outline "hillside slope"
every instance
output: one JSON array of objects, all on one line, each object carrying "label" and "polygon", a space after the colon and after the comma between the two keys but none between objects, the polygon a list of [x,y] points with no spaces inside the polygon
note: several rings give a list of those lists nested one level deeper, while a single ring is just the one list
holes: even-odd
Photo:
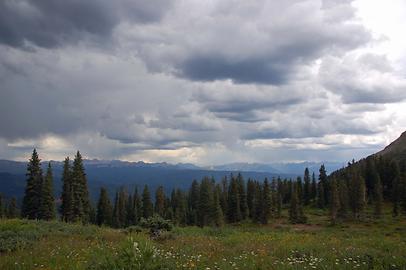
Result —
[{"label": "hillside slope", "polygon": [[385,157],[383,158],[393,159],[399,162],[400,163],[404,163],[406,160],[406,131],[402,133],[400,137],[391,143],[381,151],[375,154],[375,155]]}]

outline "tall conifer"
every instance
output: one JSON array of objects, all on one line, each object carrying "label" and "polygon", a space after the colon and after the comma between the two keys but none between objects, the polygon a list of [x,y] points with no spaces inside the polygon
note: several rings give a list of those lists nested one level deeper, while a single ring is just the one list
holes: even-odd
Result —
[{"label": "tall conifer", "polygon": [[47,220],[51,220],[55,218],[55,201],[53,193],[53,176],[51,164],[49,161],[45,178],[44,179],[41,190],[40,199],[40,209],[39,218],[42,219]]},{"label": "tall conifer", "polygon": [[96,221],[99,226],[104,225],[112,225],[112,207],[111,202],[107,191],[103,186],[100,190],[100,194],[97,206],[97,214]]},{"label": "tall conifer", "polygon": [[21,214],[23,218],[34,219],[38,219],[40,212],[40,197],[42,186],[43,179],[41,166],[39,157],[36,149],[34,149],[30,160],[27,166],[27,174],[26,172],[27,179],[24,198],[23,199],[22,208],[22,212]]},{"label": "tall conifer", "polygon": [[144,218],[148,218],[152,216],[153,214],[153,205],[151,199],[151,197],[148,186],[146,185],[145,184],[144,189],[142,195],[142,215]]}]

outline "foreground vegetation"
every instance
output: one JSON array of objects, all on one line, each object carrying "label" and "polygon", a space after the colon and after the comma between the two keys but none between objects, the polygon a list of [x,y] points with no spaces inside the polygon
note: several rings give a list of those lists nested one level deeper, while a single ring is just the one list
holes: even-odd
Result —
[{"label": "foreground vegetation", "polygon": [[331,226],[329,221],[321,210],[309,209],[309,220],[307,224],[289,224],[287,210],[283,209],[281,218],[272,220],[269,225],[260,225],[249,223],[241,223],[220,228],[208,227],[175,227],[172,231],[163,233],[152,241],[148,230],[132,227],[120,230],[90,225],[86,226],[59,222],[33,221],[13,219],[0,221],[0,269],[176,269],[406,269],[406,223],[405,219],[391,218],[390,208],[385,208],[385,218],[378,220],[368,220],[368,214],[364,221],[348,222]]}]

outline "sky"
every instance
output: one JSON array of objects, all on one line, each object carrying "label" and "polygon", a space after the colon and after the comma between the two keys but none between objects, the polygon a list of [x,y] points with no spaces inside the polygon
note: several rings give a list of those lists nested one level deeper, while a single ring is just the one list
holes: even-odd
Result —
[{"label": "sky", "polygon": [[0,159],[26,160],[35,146],[43,160],[60,160],[78,150],[87,158],[153,162],[192,163],[199,165],[213,165],[237,162],[263,163],[313,161],[346,161],[363,157],[379,150],[399,136],[406,128],[406,2],[402,0],[274,0],[224,0],[220,1],[176,0],[86,0],[0,0]]}]

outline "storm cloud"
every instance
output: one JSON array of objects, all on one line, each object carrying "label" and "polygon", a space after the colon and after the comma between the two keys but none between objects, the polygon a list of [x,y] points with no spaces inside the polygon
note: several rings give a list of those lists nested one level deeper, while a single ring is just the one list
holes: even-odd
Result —
[{"label": "storm cloud", "polygon": [[170,6],[170,0],[160,0],[151,2],[122,0],[115,1],[101,0],[90,0],[86,1],[74,0],[44,0],[38,1],[16,0],[6,0],[0,2],[0,42],[7,45],[15,47],[26,47],[32,44],[40,47],[51,48],[62,46],[72,43],[77,43],[82,40],[97,39],[100,43],[109,42],[115,26],[123,21],[129,20],[134,22],[147,23],[153,22],[159,20]]},{"label": "storm cloud", "polygon": [[0,158],[25,159],[31,148],[37,147],[49,158],[58,159],[79,148],[89,158],[184,162],[194,162],[200,164],[227,163],[235,161],[264,162],[275,161],[320,160],[343,161],[359,157],[379,149],[406,128],[406,112],[404,108],[406,96],[405,58],[394,56],[383,47],[390,39],[379,36],[359,17],[356,1],[291,0],[287,1],[178,1],[174,0],[140,1],[121,0],[117,1],[6,0],[0,2]]}]

